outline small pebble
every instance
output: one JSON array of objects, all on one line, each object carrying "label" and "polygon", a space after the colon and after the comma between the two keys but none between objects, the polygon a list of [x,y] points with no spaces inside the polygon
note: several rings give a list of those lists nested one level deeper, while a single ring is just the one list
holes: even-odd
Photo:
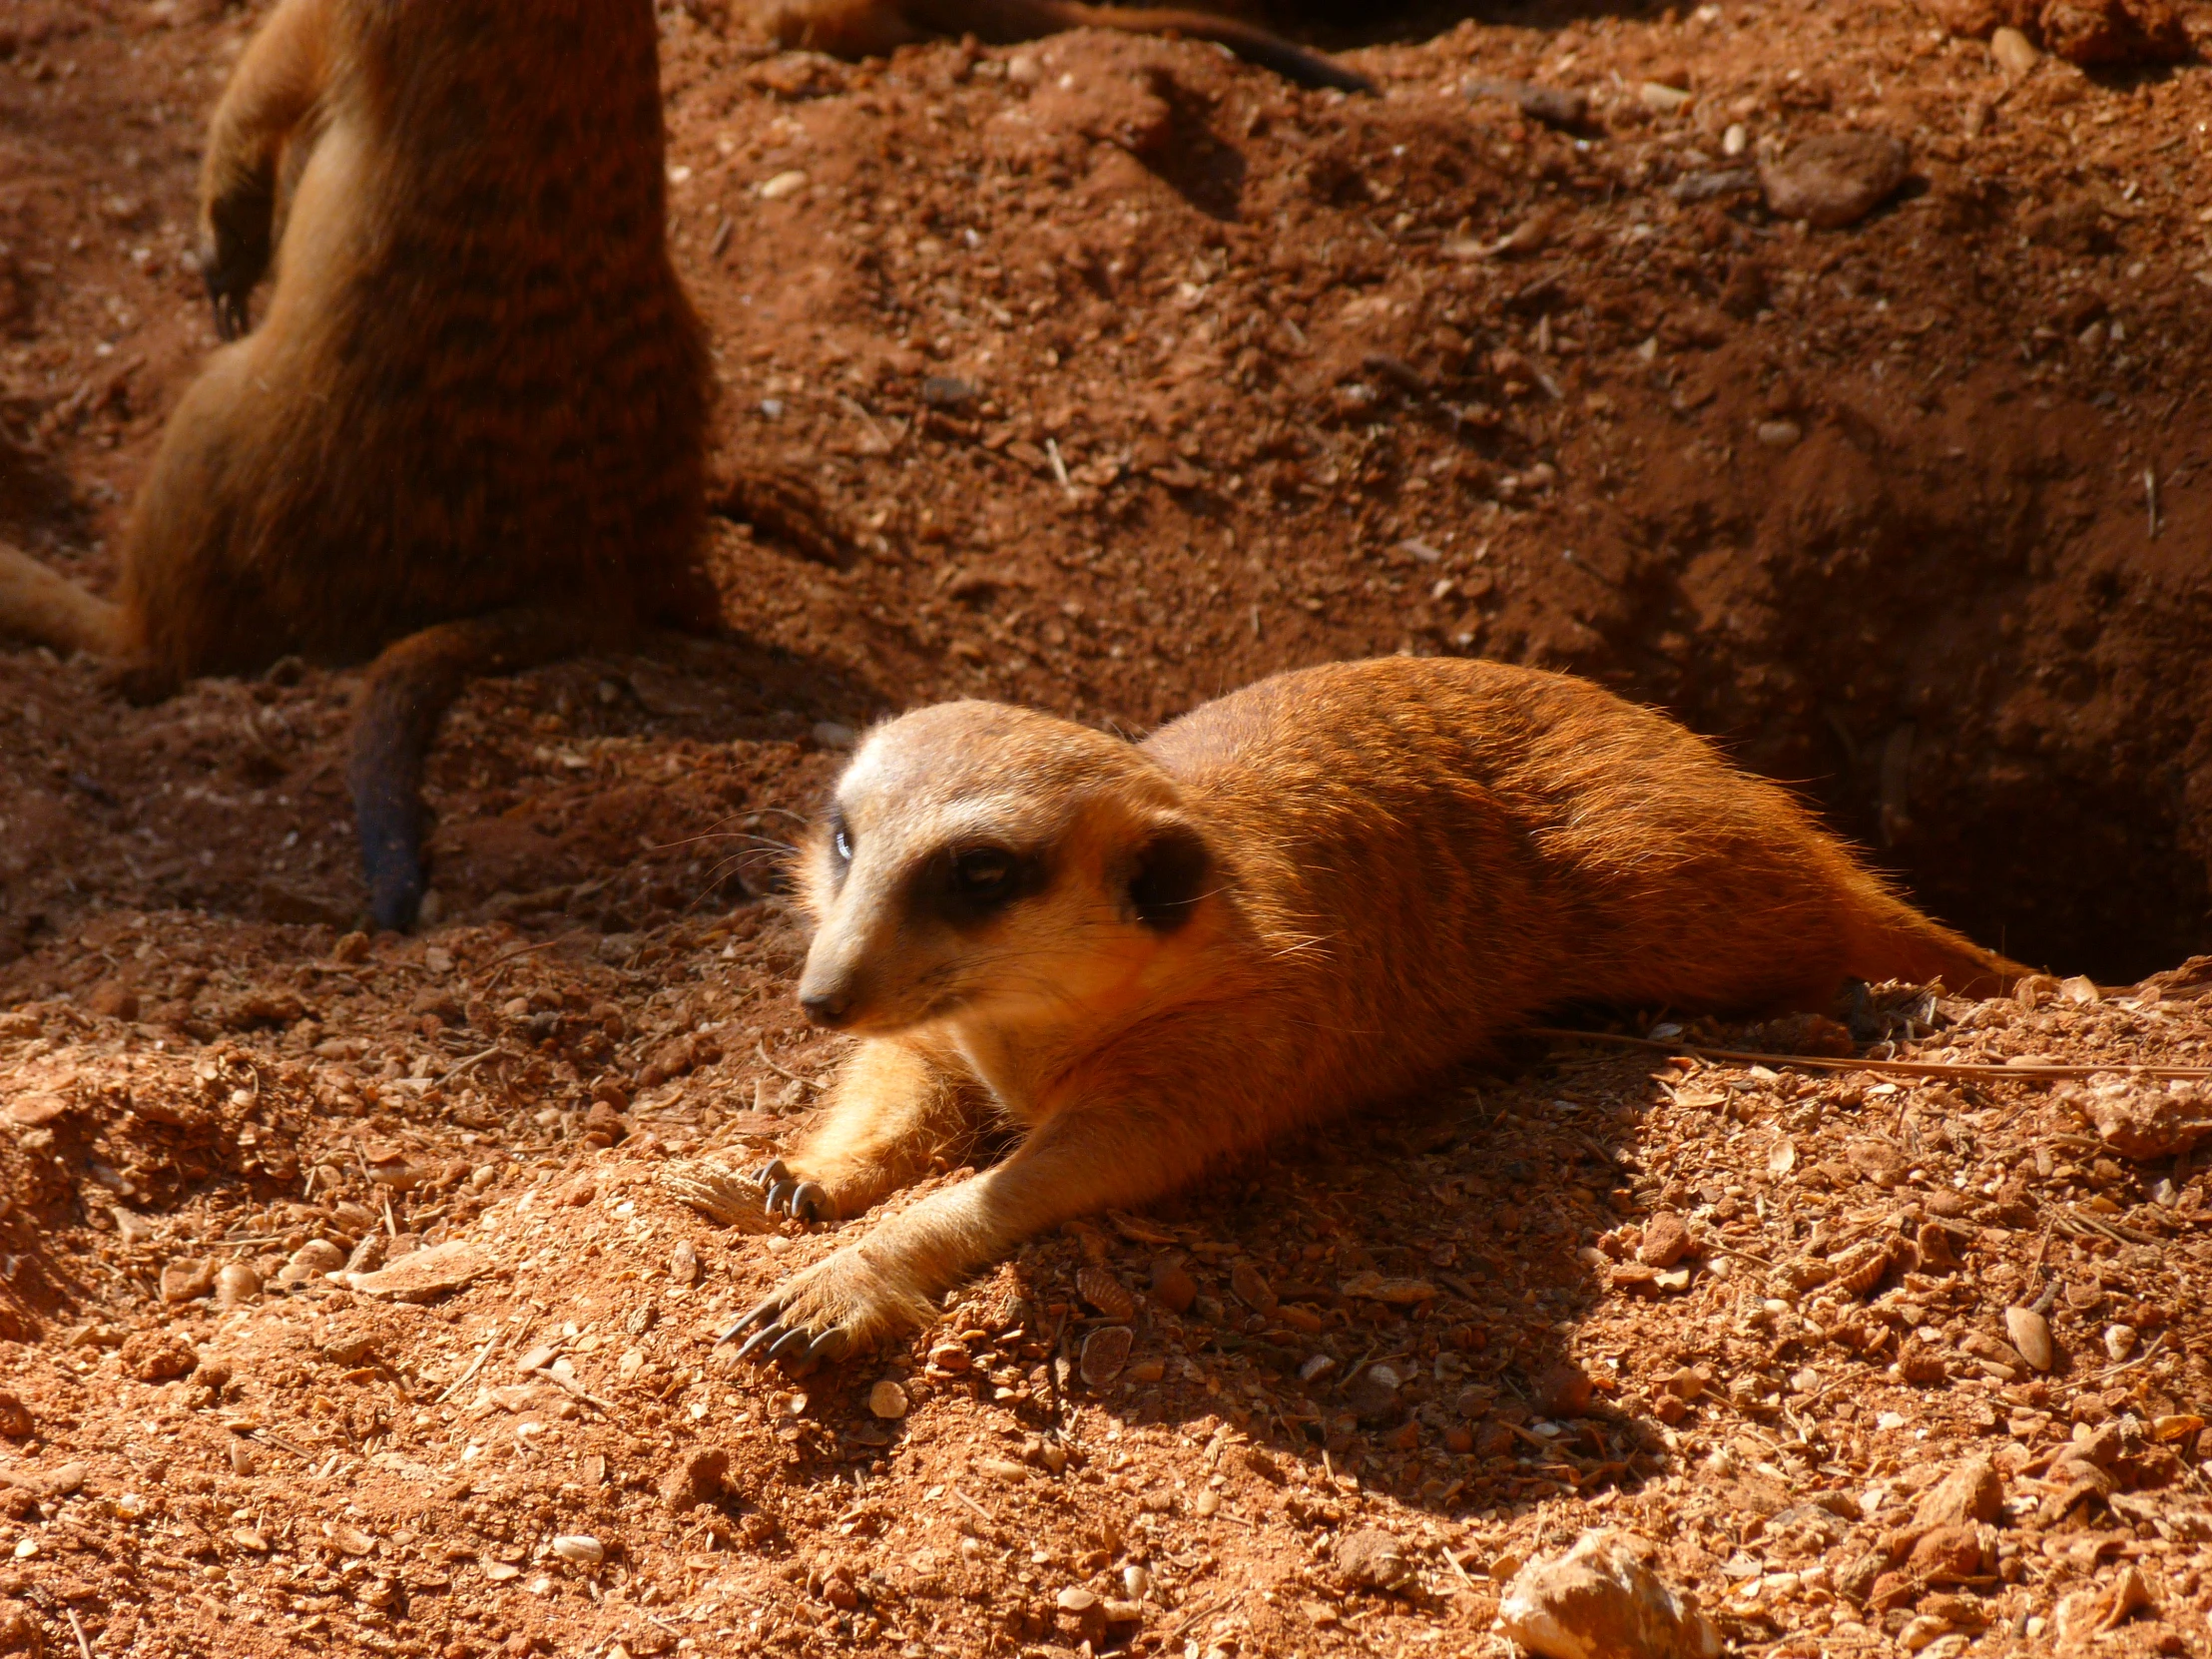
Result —
[{"label": "small pebble", "polygon": [[0,1436],[18,1439],[26,1438],[32,1433],[34,1424],[31,1412],[21,1399],[11,1392],[0,1390]]},{"label": "small pebble", "polygon": [[584,1565],[596,1565],[605,1559],[605,1548],[596,1537],[584,1534],[557,1535],[552,1542],[553,1551],[566,1561]]},{"label": "small pebble", "polygon": [[1803,430],[1797,422],[1780,418],[1761,421],[1754,430],[1757,441],[1766,447],[1784,449],[1795,446],[1803,438]]},{"label": "small pebble", "polygon": [[2028,1308],[2013,1306],[2006,1309],[2004,1318],[2006,1331],[2012,1345],[2034,1371],[2046,1373],[2052,1369],[2054,1353],[2049,1327],[2044,1316]]},{"label": "small pebble", "polygon": [[2134,1351],[2139,1335],[2135,1328],[2126,1324],[2116,1323],[2109,1326],[2103,1334],[2103,1346],[2113,1362],[2123,1362]]},{"label": "small pebble", "polygon": [[1675,115],[1685,109],[1693,100],[1693,95],[1687,91],[1657,82],[1646,81],[1638,89],[1639,101],[1647,108],[1660,115]]},{"label": "small pebble", "polygon": [[687,1287],[697,1284],[703,1276],[702,1264],[695,1245],[689,1239],[677,1242],[671,1254],[670,1277],[673,1284]]},{"label": "small pebble", "polygon": [[205,1261],[181,1261],[172,1263],[164,1268],[161,1281],[162,1300],[173,1304],[196,1300],[210,1295],[216,1286],[213,1265]]},{"label": "small pebble", "polygon": [[1183,1314],[1190,1310],[1199,1293],[1196,1283],[1186,1269],[1180,1256],[1163,1256],[1154,1262],[1151,1269],[1151,1294],[1154,1300],[1176,1314]]},{"label": "small pebble", "polygon": [[239,1261],[223,1265],[216,1277],[216,1301],[219,1308],[232,1309],[251,1303],[263,1293],[262,1276],[250,1265]]},{"label": "small pebble", "polygon": [[1989,47],[1992,58],[2003,74],[2016,79],[2029,73],[2039,61],[2040,52],[2019,29],[2007,26],[1996,29],[1990,37]]},{"label": "small pebble", "polygon": [[802,170],[787,170],[771,177],[759,186],[759,195],[764,201],[775,201],[789,197],[805,187],[808,182],[808,174]]},{"label": "small pebble", "polygon": [[1903,142],[1879,133],[1833,132],[1804,139],[1775,161],[1761,165],[1760,174],[1769,209],[1782,219],[1803,220],[1818,229],[1841,229],[1863,220],[1899,189],[1910,171],[1911,152]]},{"label": "small pebble", "polygon": [[867,1402],[869,1411],[878,1418],[895,1420],[905,1416],[909,1408],[909,1400],[906,1391],[898,1382],[886,1379],[874,1383],[869,1392]]}]

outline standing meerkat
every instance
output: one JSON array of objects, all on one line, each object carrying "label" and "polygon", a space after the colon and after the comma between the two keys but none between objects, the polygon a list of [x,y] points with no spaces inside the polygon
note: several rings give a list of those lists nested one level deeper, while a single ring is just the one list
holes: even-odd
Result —
[{"label": "standing meerkat", "polygon": [[226,336],[243,329],[249,294],[274,264],[275,286],[261,326],[217,351],[172,415],[123,540],[120,594],[112,604],[87,594],[20,552],[0,546],[0,631],[119,660],[142,690],[160,696],[188,676],[253,672],[289,653],[336,665],[374,659],[354,727],[349,775],[375,921],[409,926],[422,896],[420,773],[439,718],[471,674],[512,670],[625,638],[646,624],[713,629],[720,605],[699,561],[710,372],[702,331],[666,248],[664,146],[653,0],[281,0],[244,54],[213,119],[202,181],[202,267]]},{"label": "standing meerkat", "polygon": [[760,0],[758,10],[768,32],[782,42],[848,59],[887,56],[898,47],[940,37],[970,35],[987,44],[1009,45],[1083,27],[1149,34],[1178,34],[1216,44],[1299,85],[1373,94],[1374,82],[1325,55],[1300,46],[1260,25],[1198,7],[1144,7],[1085,3],[1081,0]]},{"label": "standing meerkat", "polygon": [[1010,1157],[970,1180],[917,1202],[787,1284],[730,1332],[783,1359],[830,1356],[932,1319],[941,1294],[1040,1230],[1107,1206],[1141,1206],[1281,1132],[1404,1090],[1483,1053],[1541,1011],[1572,1002],[1748,1013],[1829,1007],[1848,978],[1930,980],[1992,994],[2026,971],[1914,910],[1782,789],[1735,770],[1701,737],[1579,679],[1479,661],[1383,659],[1286,673],[1198,709],[1137,746],[1042,714],[973,701],[926,709],[874,729],[837,783],[828,821],[802,852],[805,899],[817,924],[799,992],[811,1019],[859,1037],[822,1122],[794,1153],[762,1171],[772,1209],[830,1221],[874,1206],[994,1117],[1025,1133]]}]

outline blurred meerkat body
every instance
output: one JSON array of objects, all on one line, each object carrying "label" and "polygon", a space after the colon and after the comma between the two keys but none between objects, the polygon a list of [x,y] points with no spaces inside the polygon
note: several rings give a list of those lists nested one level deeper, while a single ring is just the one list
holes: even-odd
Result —
[{"label": "blurred meerkat body", "polygon": [[1260,25],[1196,7],[1127,7],[1070,0],[767,0],[758,8],[762,24],[780,41],[851,60],[888,55],[901,46],[947,36],[971,35],[988,44],[1011,45],[1082,27],[1152,34],[1177,34],[1217,44],[1300,85],[1373,93],[1374,83],[1323,54],[1301,47]]},{"label": "blurred meerkat body", "polygon": [[1103,1206],[1141,1204],[1287,1129],[1400,1092],[1482,1053],[1542,1010],[1575,1002],[1747,1013],[1827,1007],[1848,978],[1930,980],[1993,992],[2025,969],[1981,950],[1904,903],[1782,789],[1738,772],[1683,727],[1579,680],[1482,662],[1387,659],[1288,673],[1200,708],[1136,746],[1042,715],[976,702],[924,709],[871,732],[836,788],[831,826],[804,853],[807,898],[818,923],[801,990],[809,1016],[861,1038],[819,1128],[768,1175],[773,1207],[848,1217],[915,1179],[984,1112],[1027,1131],[1017,1150],[975,1179],[915,1204],[786,1287],[757,1315],[774,1347],[837,1346],[927,1319],[935,1296],[1038,1230]]},{"label": "blurred meerkat body", "polygon": [[194,675],[252,672],[288,653],[335,665],[377,658],[356,728],[352,776],[374,908],[385,925],[410,922],[419,893],[421,752],[467,675],[559,657],[647,623],[712,627],[719,609],[698,561],[710,378],[702,331],[667,257],[656,21],[650,0],[540,0],[518,9],[483,0],[281,0],[243,56],[214,118],[202,183],[202,264],[226,334],[243,327],[249,293],[274,264],[275,287],[260,327],[218,350],[173,413],[125,535],[117,602],[58,594],[56,577],[21,554],[0,550],[0,629],[121,659],[156,693]]}]

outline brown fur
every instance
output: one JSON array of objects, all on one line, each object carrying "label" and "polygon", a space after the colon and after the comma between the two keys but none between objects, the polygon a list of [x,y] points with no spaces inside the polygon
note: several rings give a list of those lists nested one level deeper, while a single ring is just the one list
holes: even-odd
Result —
[{"label": "brown fur", "polygon": [[861,1037],[822,1123],[776,1175],[775,1203],[849,1217],[912,1181],[989,1111],[1027,1132],[1014,1154],[977,1178],[913,1205],[788,1286],[761,1312],[777,1342],[836,1349],[927,1319],[938,1295],[1040,1229],[1108,1205],[1142,1205],[1286,1129],[1418,1085],[1562,1003],[1748,1012],[1827,1008],[1848,978],[1941,980],[1959,991],[1996,992],[2025,970],[1932,921],[1899,898],[1781,788],[1742,774],[1681,726],[1576,679],[1481,662],[1385,659],[1288,673],[1201,708],[1136,746],[1039,714],[978,702],[926,709],[871,732],[836,788],[833,824],[804,853],[805,891],[818,924],[801,989],[811,1015]]},{"label": "brown fur", "polygon": [[421,891],[418,771],[441,712],[469,674],[544,660],[654,624],[713,627],[718,604],[697,560],[710,377],[701,328],[667,258],[656,20],[648,0],[282,0],[245,54],[214,117],[203,181],[203,267],[228,332],[274,257],[276,282],[262,326],[216,353],[174,412],[125,536],[120,597],[112,606],[80,594],[24,555],[0,548],[0,630],[125,659],[154,692],[194,675],[252,672],[288,653],[338,665],[374,658],[352,763],[373,911],[383,925],[409,924]]},{"label": "brown fur", "polygon": [[1178,34],[1223,45],[1241,57],[1302,85],[1374,93],[1374,83],[1321,54],[1302,48],[1261,26],[1202,9],[1084,4],[1079,0],[767,0],[765,20],[771,33],[787,43],[849,59],[887,55],[898,47],[937,37],[969,35],[990,44],[1012,44],[1082,27],[1155,34]]}]

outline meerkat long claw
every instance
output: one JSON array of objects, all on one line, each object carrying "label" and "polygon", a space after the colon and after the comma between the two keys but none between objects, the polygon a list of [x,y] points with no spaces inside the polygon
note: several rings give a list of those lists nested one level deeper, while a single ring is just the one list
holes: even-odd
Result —
[{"label": "meerkat long claw", "polygon": [[820,1184],[810,1181],[797,1183],[789,1198],[789,1213],[796,1218],[809,1222],[828,1223],[835,1219],[828,1194]]},{"label": "meerkat long claw", "polygon": [[[766,1344],[779,1343],[789,1334],[779,1323],[772,1322],[751,1336],[739,1349],[737,1358],[742,1360],[750,1358]],[[773,1357],[773,1352],[764,1359]]]},{"label": "meerkat long claw", "polygon": [[773,1326],[773,1316],[781,1306],[781,1297],[771,1297],[742,1316],[725,1330],[717,1340],[717,1347],[727,1344],[756,1323],[768,1319]]},{"label": "meerkat long claw", "polygon": [[785,1332],[779,1340],[768,1348],[767,1357],[771,1360],[795,1364],[807,1358],[815,1340],[803,1329],[793,1329]]},{"label": "meerkat long claw", "polygon": [[796,1207],[793,1201],[794,1196],[800,1189],[801,1183],[786,1179],[778,1182],[770,1188],[765,1201],[765,1207],[771,1215],[787,1213],[796,1215]]},{"label": "meerkat long claw", "polygon": [[754,1172],[752,1178],[756,1183],[765,1187],[769,1187],[788,1178],[789,1172],[783,1159],[777,1157]]},{"label": "meerkat long claw", "polygon": [[851,1346],[849,1333],[840,1327],[826,1332],[814,1339],[807,1357],[809,1363],[820,1362],[834,1363],[844,1358]]}]

